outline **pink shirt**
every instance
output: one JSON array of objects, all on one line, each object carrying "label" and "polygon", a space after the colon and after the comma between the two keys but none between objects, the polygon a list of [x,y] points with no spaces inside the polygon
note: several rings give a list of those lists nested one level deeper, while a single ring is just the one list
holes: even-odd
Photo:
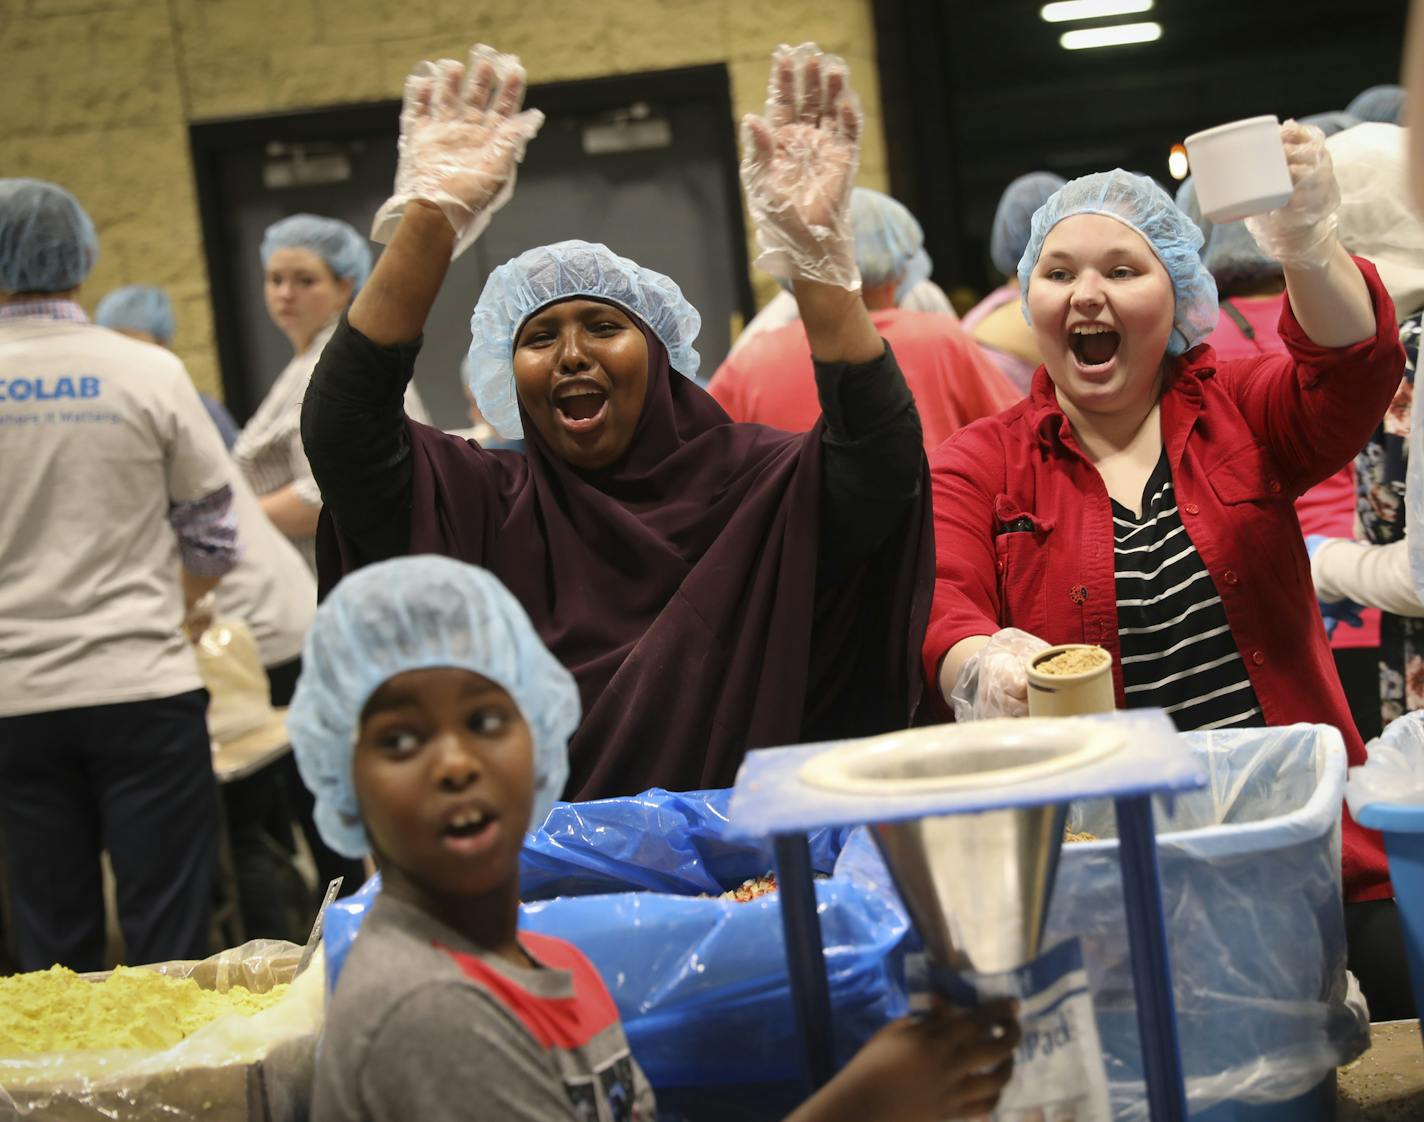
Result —
[{"label": "pink shirt", "polygon": [[[966,423],[1001,412],[1022,397],[958,323],[947,315],[891,308],[871,312],[872,323],[892,349],[917,405],[927,449],[931,450]],[[707,390],[735,421],[758,423],[792,432],[809,431],[821,414],[809,345],[801,320],[761,335],[727,358],[711,379]]]}]

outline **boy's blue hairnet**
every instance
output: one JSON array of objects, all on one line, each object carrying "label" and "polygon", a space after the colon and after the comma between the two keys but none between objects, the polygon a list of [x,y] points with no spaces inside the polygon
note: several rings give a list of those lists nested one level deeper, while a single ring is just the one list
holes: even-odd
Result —
[{"label": "boy's blue hairnet", "polygon": [[62,187],[49,182],[26,178],[0,178],[0,290],[11,293],[49,293],[69,291],[83,282],[98,259],[99,243],[93,223],[76,198]]},{"label": "boy's blue hairnet", "polygon": [[128,329],[141,331],[151,335],[164,345],[170,343],[175,332],[174,314],[168,296],[161,288],[143,285],[130,285],[113,290],[100,301],[95,314],[95,322],[102,326],[114,329]]},{"label": "boy's blue hairnet", "polygon": [[316,798],[315,821],[324,840],[338,852],[355,858],[370,851],[355,792],[352,763],[361,713],[373,693],[389,679],[406,671],[439,667],[462,668],[480,675],[504,689],[518,706],[533,736],[535,787],[529,829],[541,824],[560,794],[568,776],[567,744],[580,719],[580,697],[572,676],[544,646],[518,601],[490,572],[444,557],[427,555],[400,558],[367,566],[344,578],[320,606],[304,645],[303,668],[286,721],[301,777]]},{"label": "boy's blue hairnet", "polygon": [[519,330],[530,316],[551,303],[582,296],[611,303],[638,317],[666,347],[672,368],[689,379],[697,376],[701,359],[693,345],[700,328],[701,316],[671,279],[616,254],[602,244],[571,240],[532,249],[498,267],[489,276],[472,314],[467,383],[484,418],[507,440],[523,436],[513,372],[513,353]]},{"label": "boy's blue hairnet", "polygon": [[1383,84],[1370,87],[1360,93],[1346,107],[1345,112],[1361,121],[1402,125],[1408,123],[1402,120],[1405,106],[1405,90],[1399,85]]},{"label": "boy's blue hairnet", "polygon": [[1202,215],[1196,198],[1193,177],[1188,177],[1180,186],[1176,195],[1176,204],[1201,231],[1205,240],[1201,253],[1202,260],[1219,287],[1245,281],[1255,281],[1284,275],[1279,262],[1268,256],[1259,248],[1242,221],[1221,224],[1213,223]]},{"label": "boy's blue hairnet", "polygon": [[1017,267],[1025,319],[1032,323],[1027,299],[1030,281],[1048,233],[1062,220],[1081,214],[1102,214],[1122,222],[1143,237],[1163,265],[1171,281],[1175,299],[1174,324],[1166,353],[1178,356],[1208,337],[1217,325],[1218,310],[1216,283],[1198,255],[1203,242],[1202,232],[1173,201],[1166,191],[1149,177],[1116,169],[1076,178],[1057,191],[1033,216],[1030,240]]},{"label": "boy's blue hairnet", "polygon": [[930,277],[933,263],[924,249],[924,237],[921,225],[905,206],[888,195],[866,188],[853,188],[851,200],[851,219],[857,264],[865,286],[876,286],[891,280],[897,280],[897,301],[916,285]]},{"label": "boy's blue hairnet", "polygon": [[1002,195],[995,211],[990,238],[990,259],[996,270],[1006,277],[1013,277],[1030,238],[1033,214],[1066,182],[1062,177],[1048,171],[1036,171],[1020,176],[1011,182]]},{"label": "boy's blue hairnet", "polygon": [[372,253],[367,239],[345,221],[304,213],[290,216],[269,226],[264,233],[260,249],[261,263],[266,266],[272,253],[283,248],[305,249],[321,257],[336,278],[352,280],[352,296],[359,292],[368,278],[372,265]]}]

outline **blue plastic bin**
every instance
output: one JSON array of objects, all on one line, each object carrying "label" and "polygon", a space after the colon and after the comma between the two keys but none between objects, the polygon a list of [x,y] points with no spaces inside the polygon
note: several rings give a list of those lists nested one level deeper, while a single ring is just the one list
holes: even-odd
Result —
[{"label": "blue plastic bin", "polygon": [[1406,943],[1406,950],[1416,1008],[1424,1011],[1424,807],[1375,803],[1362,808],[1357,820],[1365,827],[1380,830],[1383,834],[1389,861],[1390,874]]}]

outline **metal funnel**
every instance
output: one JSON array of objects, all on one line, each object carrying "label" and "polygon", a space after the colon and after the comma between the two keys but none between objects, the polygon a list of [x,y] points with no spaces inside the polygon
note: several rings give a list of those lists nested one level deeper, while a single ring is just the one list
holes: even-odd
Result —
[{"label": "metal funnel", "polygon": [[[1038,955],[1053,888],[1067,808],[1063,803],[877,823],[872,829],[898,889],[931,955],[940,964],[957,972],[998,973],[1022,966]],[[1123,740],[1112,728],[1071,721],[1023,719],[979,722],[913,730],[842,746],[807,762],[801,774],[807,784],[875,798],[882,806],[885,796],[966,787],[1003,789],[1009,802],[1013,786],[1050,771],[1070,769],[1118,750]]]}]

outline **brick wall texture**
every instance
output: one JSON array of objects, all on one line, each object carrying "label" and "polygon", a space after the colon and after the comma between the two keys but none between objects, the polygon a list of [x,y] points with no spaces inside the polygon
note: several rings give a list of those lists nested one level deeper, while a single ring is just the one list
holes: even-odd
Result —
[{"label": "brick wall texture", "polygon": [[[90,313],[101,295],[121,283],[162,284],[173,298],[179,325],[174,345],[201,390],[220,393],[203,247],[186,133],[189,122],[399,97],[408,68],[422,58],[463,57],[470,43],[483,41],[520,55],[534,83],[720,62],[729,66],[736,117],[762,106],[771,48],[780,42],[814,41],[846,58],[866,112],[860,183],[884,188],[886,177],[870,0],[500,0],[0,0],[0,174],[51,179],[71,189],[87,207],[100,233],[102,254],[80,297]],[[762,302],[776,290],[772,281],[754,272],[753,281]]]}]

